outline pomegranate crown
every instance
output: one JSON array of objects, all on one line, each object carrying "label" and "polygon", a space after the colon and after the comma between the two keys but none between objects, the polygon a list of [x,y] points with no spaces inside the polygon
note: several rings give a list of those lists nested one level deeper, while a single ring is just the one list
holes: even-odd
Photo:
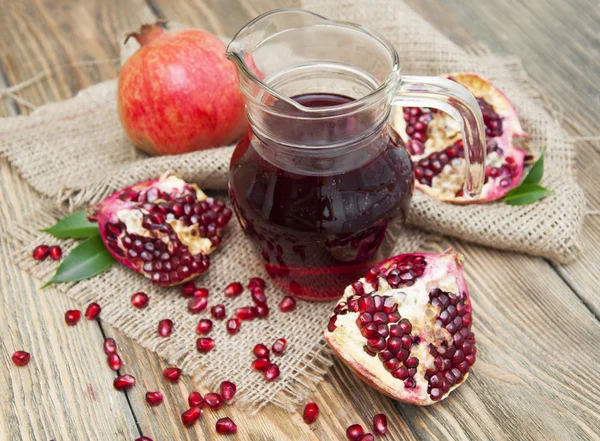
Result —
[{"label": "pomegranate crown", "polygon": [[124,43],[125,45],[131,37],[135,38],[138,43],[142,46],[147,44],[164,33],[163,25],[167,23],[167,20],[159,19],[153,24],[143,24],[138,32],[127,33]]}]

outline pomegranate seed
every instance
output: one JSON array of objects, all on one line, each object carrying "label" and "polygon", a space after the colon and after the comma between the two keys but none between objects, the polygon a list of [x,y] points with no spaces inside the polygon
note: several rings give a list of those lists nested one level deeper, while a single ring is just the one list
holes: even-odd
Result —
[{"label": "pomegranate seed", "polygon": [[217,419],[216,425],[216,429],[217,433],[222,434],[232,434],[237,432],[237,427],[235,423],[228,417],[226,417],[218,420]]},{"label": "pomegranate seed", "polygon": [[123,391],[129,389],[134,386],[136,382],[135,377],[131,376],[133,375],[126,374],[115,378],[115,379],[113,383],[114,388],[118,391]]},{"label": "pomegranate seed", "polygon": [[182,413],[181,417],[183,424],[187,427],[191,426],[192,425],[200,418],[202,414],[202,410],[198,407],[193,407],[189,409]]},{"label": "pomegranate seed", "polygon": [[65,321],[67,325],[72,326],[77,324],[81,317],[81,312],[78,310],[67,310],[65,314]]},{"label": "pomegranate seed", "polygon": [[183,296],[187,297],[191,297],[196,289],[196,284],[192,281],[185,283],[182,287],[182,292]]},{"label": "pomegranate seed", "polygon": [[248,289],[252,289],[256,287],[263,289],[267,286],[265,282],[262,278],[258,277],[254,277],[252,278],[251,278],[248,284]]},{"label": "pomegranate seed", "polygon": [[385,435],[387,432],[387,420],[386,415],[382,414],[378,414],[373,417],[373,424],[374,432],[379,435]]},{"label": "pomegranate seed", "polygon": [[120,369],[122,365],[122,361],[120,357],[117,353],[112,353],[107,356],[107,362],[110,368],[114,371],[116,371]]},{"label": "pomegranate seed", "polygon": [[258,358],[252,362],[251,366],[253,370],[258,371],[264,371],[271,364],[269,359],[268,357],[266,358]]},{"label": "pomegranate seed", "polygon": [[317,404],[313,402],[310,402],[305,405],[303,417],[306,424],[310,424],[314,423],[317,419],[319,415],[319,408]]},{"label": "pomegranate seed", "polygon": [[226,328],[229,333],[229,334],[234,335],[238,333],[240,329],[241,325],[241,322],[239,318],[235,317],[228,320],[226,324]]},{"label": "pomegranate seed", "polygon": [[203,335],[208,334],[212,329],[213,328],[213,324],[211,320],[207,319],[201,319],[198,323],[196,330],[197,333]]},{"label": "pomegranate seed", "polygon": [[363,435],[357,440],[360,441],[374,441],[374,436],[370,433],[368,433]]},{"label": "pomegranate seed", "polygon": [[227,381],[223,381],[220,385],[220,394],[225,401],[230,401],[235,395],[237,388],[236,390],[236,386],[233,382]]},{"label": "pomegranate seed", "polygon": [[148,304],[149,302],[149,298],[147,294],[143,292],[137,292],[131,297],[131,301],[132,305],[136,308],[141,309],[145,308]]},{"label": "pomegranate seed", "polygon": [[171,335],[173,326],[173,322],[169,319],[165,319],[158,322],[158,334],[163,337],[168,337]]},{"label": "pomegranate seed", "polygon": [[87,308],[85,314],[86,319],[90,320],[94,320],[95,319],[100,315],[101,309],[100,305],[97,303],[91,303]]},{"label": "pomegranate seed", "polygon": [[346,432],[348,440],[353,441],[358,441],[362,436],[364,433],[363,427],[358,424],[353,424],[347,428]]},{"label": "pomegranate seed", "polygon": [[264,372],[264,376],[266,381],[273,381],[277,379],[280,375],[280,371],[278,365],[274,364],[270,364],[265,368]]},{"label": "pomegranate seed", "polygon": [[196,343],[198,351],[204,353],[210,352],[215,346],[214,340],[211,338],[206,337],[208,338],[198,338]]},{"label": "pomegranate seed", "polygon": [[266,303],[266,296],[264,293],[263,289],[259,287],[256,287],[251,289],[251,296],[253,300],[256,304],[262,304]]},{"label": "pomegranate seed", "polygon": [[285,351],[287,344],[287,343],[286,339],[282,338],[280,338],[274,342],[272,346],[272,350],[274,354],[279,356],[280,355]]},{"label": "pomegranate seed", "polygon": [[198,288],[200,289],[196,289],[193,293],[193,296],[197,298],[200,297],[204,297],[204,298],[208,297],[209,293],[208,289],[204,288]]},{"label": "pomegranate seed", "polygon": [[285,296],[280,303],[279,307],[281,311],[285,312],[289,312],[294,310],[296,306],[296,301],[294,297],[290,296]]},{"label": "pomegranate seed", "polygon": [[141,437],[136,439],[135,441],[154,441],[151,438],[144,436]]},{"label": "pomegranate seed", "polygon": [[213,306],[210,311],[213,318],[219,320],[224,318],[226,314],[225,306],[223,304],[219,304],[214,306]]},{"label": "pomegranate seed", "polygon": [[222,408],[223,406],[223,399],[220,394],[214,393],[215,392],[210,392],[205,395],[204,400],[207,405],[213,410],[216,411]]},{"label": "pomegranate seed", "polygon": [[198,407],[201,409],[206,405],[202,396],[199,392],[194,391],[189,394],[188,399],[188,404],[192,407]]},{"label": "pomegranate seed", "polygon": [[163,398],[164,398],[162,393],[158,391],[154,392],[146,392],[145,397],[147,403],[151,406],[155,406],[159,405],[163,402]]},{"label": "pomegranate seed", "polygon": [[195,297],[191,299],[190,299],[188,303],[188,311],[195,314],[201,312],[206,309],[207,305],[208,305],[208,301],[206,297]]},{"label": "pomegranate seed", "polygon": [[267,305],[265,304],[259,304],[255,306],[256,310],[258,319],[259,318],[263,318],[268,317],[269,313],[269,309]]},{"label": "pomegranate seed", "polygon": [[257,312],[255,307],[242,307],[237,309],[236,310],[236,317],[240,319],[241,320],[254,320],[257,316]]},{"label": "pomegranate seed", "polygon": [[55,260],[60,260],[62,256],[62,250],[60,246],[51,246],[48,251],[48,253],[51,259],[57,261]]},{"label": "pomegranate seed", "polygon": [[30,355],[28,352],[22,351],[17,351],[13,353],[12,358],[13,363],[18,366],[23,366],[27,365],[30,360]]},{"label": "pomegranate seed", "polygon": [[236,297],[240,295],[243,291],[243,287],[241,283],[238,282],[234,282],[230,284],[225,288],[225,295],[228,297]]},{"label": "pomegranate seed", "polygon": [[180,377],[182,372],[181,369],[174,367],[168,367],[163,370],[163,378],[171,382],[172,383],[177,383]]},{"label": "pomegranate seed", "polygon": [[34,250],[32,255],[34,259],[38,261],[42,261],[46,259],[49,254],[49,247],[46,245],[38,245]]},{"label": "pomegranate seed", "polygon": [[104,341],[104,352],[108,355],[115,353],[117,350],[117,346],[115,340],[112,338],[106,338]]},{"label": "pomegranate seed", "polygon": [[264,358],[269,356],[269,349],[263,344],[258,344],[254,347],[253,351],[254,355],[258,358]]}]

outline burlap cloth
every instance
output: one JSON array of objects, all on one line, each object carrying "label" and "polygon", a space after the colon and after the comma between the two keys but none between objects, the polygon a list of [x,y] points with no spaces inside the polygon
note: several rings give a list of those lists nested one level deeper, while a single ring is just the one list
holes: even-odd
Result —
[{"label": "burlap cloth", "polygon": [[[556,262],[567,262],[575,257],[579,249],[585,204],[584,196],[572,173],[573,146],[535,87],[529,81],[518,60],[494,55],[474,55],[457,47],[399,0],[358,1],[304,0],[303,7],[325,16],[360,23],[377,30],[394,43],[401,54],[403,73],[433,75],[456,71],[474,71],[491,78],[515,103],[524,127],[532,136],[531,145],[537,155],[546,146],[547,156],[543,184],[556,191],[553,195],[532,205],[513,207],[500,202],[486,205],[456,206],[439,202],[417,193],[413,200],[409,223],[429,232],[446,234],[493,247],[524,252],[546,257]],[[332,360],[320,336],[332,305],[301,302],[293,313],[283,314],[277,308],[282,293],[271,287],[267,291],[272,312],[268,320],[244,321],[241,333],[232,337],[227,334],[223,323],[218,323],[212,334],[217,343],[216,350],[201,356],[195,349],[195,325],[200,317],[190,315],[178,290],[153,287],[149,281],[118,265],[114,265],[109,271],[90,280],[55,287],[83,305],[95,300],[103,306],[102,317],[127,335],[176,365],[209,388],[225,378],[239,385],[239,403],[250,405],[255,411],[270,402],[290,409],[303,401],[325,373]],[[109,80],[81,91],[73,99],[38,107],[31,115],[0,119],[0,153],[40,195],[36,211],[25,225],[13,225],[9,233],[17,242],[17,261],[26,268],[35,268],[35,276],[46,280],[57,266],[50,261],[35,265],[30,256],[33,247],[42,242],[53,243],[52,239],[36,230],[52,224],[69,210],[78,209],[104,198],[115,190],[138,181],[155,177],[168,169],[208,190],[226,188],[228,164],[233,148],[229,147],[180,156],[149,158],[135,150],[128,141],[119,123],[116,110],[116,80]],[[231,314],[235,307],[251,304],[248,292],[237,299],[224,299],[223,288],[234,279],[246,283],[250,276],[266,276],[236,222],[230,223],[223,247],[212,256],[211,270],[198,282],[211,290],[211,305],[223,301]],[[260,342],[270,344],[280,336],[289,340],[289,350],[279,361],[282,375],[279,381],[267,385],[259,374],[250,370],[252,346]],[[428,235],[418,230],[408,230],[397,242],[396,252],[413,250],[424,245]],[[151,306],[142,311],[129,307],[129,296],[140,289],[151,295]],[[157,336],[157,321],[168,317],[176,323],[173,335],[167,339]],[[124,59],[137,48],[133,41],[121,52]],[[66,251],[74,245],[61,242]]]}]

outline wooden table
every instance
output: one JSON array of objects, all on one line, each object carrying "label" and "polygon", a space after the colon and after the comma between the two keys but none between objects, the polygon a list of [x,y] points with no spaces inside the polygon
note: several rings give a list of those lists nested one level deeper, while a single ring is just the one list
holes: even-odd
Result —
[{"label": "wooden table", "polygon": [[[457,44],[470,45],[481,42],[496,52],[520,55],[527,70],[543,91],[560,103],[566,129],[577,138],[577,173],[590,201],[581,259],[563,267],[539,258],[488,249],[446,238],[440,246],[453,245],[468,257],[467,274],[477,314],[475,327],[480,349],[478,362],[469,381],[448,400],[429,408],[419,408],[394,402],[360,383],[340,362],[335,364],[312,398],[321,406],[322,416],[310,429],[300,417],[272,407],[253,417],[234,407],[226,411],[239,425],[239,440],[343,440],[346,427],[352,423],[367,424],[375,413],[386,412],[391,425],[386,440],[425,439],[486,439],[541,440],[598,439],[600,432],[600,224],[599,220],[600,168],[600,45],[598,41],[600,14],[596,1],[578,0],[456,2],[452,0],[408,0],[411,5]],[[144,403],[143,392],[159,383],[164,362],[105,323],[67,328],[63,323],[64,310],[80,306],[50,290],[38,293],[36,281],[5,258],[11,252],[6,237],[0,237],[0,370],[0,440],[131,440],[145,435],[155,440],[221,439],[214,431],[215,416],[206,411],[203,423],[185,430],[179,416],[192,383],[186,378],[176,386],[165,387],[165,405],[152,409]],[[274,0],[158,0],[80,1],[0,0],[0,88],[20,83],[45,70],[68,64],[19,94],[22,100],[0,99],[0,115],[7,116],[29,113],[30,106],[68,98],[84,87],[117,76],[118,34],[158,17],[184,22],[229,36],[253,17],[280,4]],[[4,161],[0,165],[0,223],[22,218],[23,209],[31,200],[32,191]],[[101,342],[106,334],[117,338],[141,385],[127,394],[112,390],[113,373],[105,368]],[[26,347],[36,358],[29,368],[17,369],[9,359],[14,350]],[[93,67],[80,62],[108,60]]]}]

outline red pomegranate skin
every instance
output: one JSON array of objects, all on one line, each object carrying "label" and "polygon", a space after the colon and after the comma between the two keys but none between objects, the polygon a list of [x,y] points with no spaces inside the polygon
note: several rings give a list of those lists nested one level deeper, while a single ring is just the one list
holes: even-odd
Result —
[{"label": "red pomegranate skin", "polygon": [[140,149],[152,155],[168,155],[185,153],[230,144],[246,131],[245,102],[239,88],[236,68],[225,56],[225,47],[219,38],[208,32],[195,29],[167,33],[158,25],[143,25],[141,31],[130,35],[141,43],[141,48],[127,60],[120,73],[118,89],[118,107],[120,120],[131,141]]}]

